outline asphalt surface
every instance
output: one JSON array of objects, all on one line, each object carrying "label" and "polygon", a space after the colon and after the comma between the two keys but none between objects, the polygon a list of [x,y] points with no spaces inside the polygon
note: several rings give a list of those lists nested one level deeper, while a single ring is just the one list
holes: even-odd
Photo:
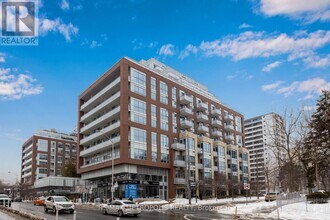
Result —
[{"label": "asphalt surface", "polygon": [[[143,210],[141,214],[137,217],[129,216],[119,217],[115,215],[103,215],[100,211],[91,209],[76,208],[76,220],[122,220],[127,219],[134,220],[132,219],[149,220],[208,220],[229,219],[233,219],[233,216],[219,214],[213,211],[208,210],[201,208],[197,208],[191,209],[186,209],[166,210],[156,210],[158,211]],[[48,220],[56,220],[56,215],[50,212],[45,214],[43,206],[35,206],[31,203],[26,203],[13,203],[11,208],[25,212],[30,213]],[[59,220],[73,220],[74,217],[73,214],[65,213],[59,213]]]}]

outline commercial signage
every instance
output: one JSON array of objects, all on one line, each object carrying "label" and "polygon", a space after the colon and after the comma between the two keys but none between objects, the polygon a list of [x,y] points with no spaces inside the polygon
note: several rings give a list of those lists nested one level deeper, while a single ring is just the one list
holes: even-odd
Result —
[{"label": "commercial signage", "polygon": [[129,197],[136,198],[138,197],[137,194],[138,189],[137,184],[126,184],[125,187],[125,198],[131,198]]}]

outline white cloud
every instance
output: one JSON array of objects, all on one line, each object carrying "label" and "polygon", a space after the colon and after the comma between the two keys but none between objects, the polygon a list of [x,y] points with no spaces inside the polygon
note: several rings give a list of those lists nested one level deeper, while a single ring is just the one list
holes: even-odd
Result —
[{"label": "white cloud", "polygon": [[265,72],[269,72],[273,69],[279,66],[281,63],[280,61],[276,61],[274,62],[269,64],[262,68],[262,71]]},{"label": "white cloud", "polygon": [[158,55],[171,56],[175,54],[174,48],[174,45],[170,44],[164,44],[166,45],[162,45],[158,53],[160,54]]},{"label": "white cloud", "polygon": [[303,106],[302,109],[304,111],[315,111],[317,108],[317,106]]},{"label": "white cloud", "polygon": [[185,49],[180,53],[179,58],[179,59],[183,59],[188,56],[192,53],[193,54],[197,54],[198,50],[199,49],[195,46],[191,44],[190,44],[188,45],[187,45]]},{"label": "white cloud", "polygon": [[260,10],[264,15],[269,16],[283,15],[295,19],[301,19],[307,22],[313,22],[317,20],[325,21],[330,19],[330,0],[260,0]]},{"label": "white cloud", "polygon": [[65,11],[66,11],[70,9],[70,5],[68,1],[66,0],[62,0],[60,4],[60,8]]},{"label": "white cloud", "polygon": [[236,78],[238,76],[236,75],[229,75],[225,78],[230,81]]},{"label": "white cloud", "polygon": [[253,26],[249,24],[245,23],[241,24],[239,27],[239,29],[243,29],[252,28]]},{"label": "white cloud", "polygon": [[308,67],[316,68],[320,68],[329,66],[330,64],[330,55],[326,55],[328,56],[322,58],[316,55],[314,56],[309,56],[304,59],[303,60]]},{"label": "white cloud", "polygon": [[90,43],[90,41],[86,39],[85,41],[80,44],[83,46],[87,45],[88,47],[93,49],[94,48],[103,46],[101,45],[103,44],[96,41],[97,40],[92,40]]},{"label": "white cloud", "polygon": [[0,99],[4,100],[5,99],[12,99],[16,100],[28,95],[36,95],[42,93],[43,89],[40,85],[36,84],[36,79],[35,79],[28,75],[24,74],[14,74],[15,70],[8,68],[6,69],[0,68]]},{"label": "white cloud", "polygon": [[131,42],[134,44],[135,44],[133,48],[135,50],[143,49],[147,48],[151,49],[149,48],[155,48],[158,44],[158,42],[156,41],[151,42],[147,43],[139,42],[137,44],[136,40],[136,39]]},{"label": "white cloud", "polygon": [[52,20],[45,18],[43,19],[41,19],[39,23],[39,30],[40,34],[44,36],[48,34],[48,32],[58,32],[64,36],[67,42],[71,41],[72,37],[77,35],[79,30],[78,27],[74,26],[71,22],[67,24],[63,23],[60,18],[55,18],[57,19]]},{"label": "white cloud", "polygon": [[263,85],[261,88],[263,91],[267,91],[272,90],[278,88],[281,84],[285,83],[282,81],[276,81],[275,83]]},{"label": "white cloud", "polygon": [[283,94],[286,98],[294,93],[298,93],[306,95],[302,98],[303,100],[310,99],[317,95],[321,94],[321,91],[325,89],[326,90],[330,90],[330,82],[329,82],[324,79],[317,77],[316,78],[312,78],[307,80],[301,81],[295,81],[290,84],[286,86],[280,86],[284,83],[281,81],[277,81],[282,83],[276,83],[262,86],[262,90],[264,91],[271,90],[275,91],[278,94]]},{"label": "white cloud", "polygon": [[218,40],[210,41],[203,41],[199,47],[200,51],[206,56],[232,57],[235,60],[239,60],[260,57],[270,57],[282,55],[287,55],[289,61],[297,59],[302,59],[311,56],[315,56],[315,51],[330,43],[330,31],[319,30],[311,33],[302,32],[296,33],[291,37],[284,33],[278,34],[266,34],[263,32],[252,32],[250,31],[244,32],[239,35],[230,35]]},{"label": "white cloud", "polygon": [[102,44],[97,42],[98,41],[93,40],[90,45],[90,48],[93,48],[102,46]]}]

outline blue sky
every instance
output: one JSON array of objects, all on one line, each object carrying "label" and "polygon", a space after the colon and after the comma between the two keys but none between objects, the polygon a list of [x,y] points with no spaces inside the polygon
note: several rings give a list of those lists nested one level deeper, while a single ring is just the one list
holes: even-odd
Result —
[{"label": "blue sky", "polygon": [[77,0],[61,0],[53,1],[39,0],[39,45],[26,47],[0,46],[0,147],[1,153],[0,178],[12,182],[20,172],[21,145],[35,130],[54,128],[64,131],[73,131],[77,122],[77,99],[80,93],[124,55],[137,60],[154,57],[205,85],[226,104],[244,114],[246,118],[273,111],[279,111],[285,107],[299,108],[303,105],[312,110],[321,88],[330,89],[330,25],[330,0],[235,0],[183,1],[114,0],[110,1],[102,0],[89,1]]}]

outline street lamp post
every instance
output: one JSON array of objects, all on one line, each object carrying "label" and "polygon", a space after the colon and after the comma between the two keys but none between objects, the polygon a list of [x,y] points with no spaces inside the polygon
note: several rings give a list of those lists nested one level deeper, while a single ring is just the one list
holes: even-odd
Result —
[{"label": "street lamp post", "polygon": [[114,144],[111,138],[106,134],[100,130],[97,130],[97,132],[102,133],[104,135],[105,135],[106,138],[109,139],[112,145],[112,154],[111,152],[112,156],[112,172],[111,187],[111,200],[114,200],[114,190],[115,192],[114,183]]}]

